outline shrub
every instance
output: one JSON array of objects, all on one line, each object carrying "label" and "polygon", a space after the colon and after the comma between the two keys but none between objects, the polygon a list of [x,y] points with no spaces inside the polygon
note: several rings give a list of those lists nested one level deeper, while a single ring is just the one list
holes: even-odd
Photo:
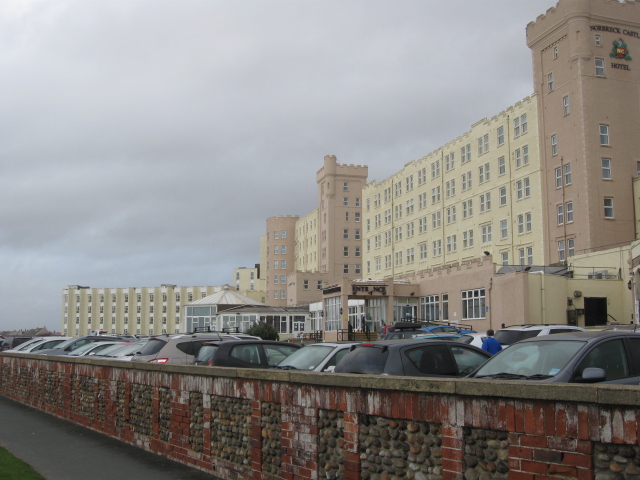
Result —
[{"label": "shrub", "polygon": [[279,335],[275,328],[265,322],[261,322],[254,325],[248,329],[245,333],[250,335],[257,336],[264,340],[279,340]]}]

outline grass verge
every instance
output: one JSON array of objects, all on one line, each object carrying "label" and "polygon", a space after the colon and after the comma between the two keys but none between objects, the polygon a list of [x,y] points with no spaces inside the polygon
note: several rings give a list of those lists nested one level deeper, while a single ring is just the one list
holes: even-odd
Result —
[{"label": "grass verge", "polygon": [[27,464],[10,453],[5,449],[0,447],[0,478],[3,480],[46,480],[38,474]]}]

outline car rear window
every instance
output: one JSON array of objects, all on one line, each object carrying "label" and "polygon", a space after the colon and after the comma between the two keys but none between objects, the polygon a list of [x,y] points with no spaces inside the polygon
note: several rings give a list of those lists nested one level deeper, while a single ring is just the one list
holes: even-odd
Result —
[{"label": "car rear window", "polygon": [[195,363],[207,363],[211,360],[215,353],[219,349],[218,345],[203,345],[197,355],[195,359]]},{"label": "car rear window", "polygon": [[383,374],[389,353],[388,349],[381,346],[371,345],[362,345],[355,348],[343,357],[336,368],[336,372],[347,373],[376,374]]},{"label": "car rear window", "polygon": [[152,338],[140,349],[139,354],[142,356],[153,355],[159,352],[164,346],[167,342],[163,340],[159,339]]},{"label": "car rear window", "polygon": [[504,345],[510,345],[524,339],[529,338],[535,337],[539,334],[540,330],[500,330],[495,333],[494,338]]}]

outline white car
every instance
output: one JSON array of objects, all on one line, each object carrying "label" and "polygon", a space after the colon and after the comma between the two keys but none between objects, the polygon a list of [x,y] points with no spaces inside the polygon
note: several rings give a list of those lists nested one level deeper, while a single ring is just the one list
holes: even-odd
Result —
[{"label": "white car", "polygon": [[337,364],[344,355],[350,350],[352,346],[361,342],[349,342],[347,343],[319,343],[308,345],[296,351],[281,361],[275,368],[323,372],[333,372]]},{"label": "white car", "polygon": [[20,345],[14,349],[5,351],[4,353],[24,353],[35,352],[42,349],[46,349],[53,348],[59,344],[69,339],[71,337],[61,336],[48,336],[44,337],[38,337],[28,341]]},{"label": "white car", "polygon": [[494,336],[501,344],[503,348],[522,340],[529,338],[540,336],[561,333],[573,333],[586,330],[582,327],[558,324],[551,325],[547,324],[529,324],[527,325],[516,325],[510,326],[497,330]]},{"label": "white car", "polygon": [[84,345],[70,352],[68,356],[94,356],[99,352],[108,348],[114,345],[125,345],[127,342],[115,341],[105,341],[101,342],[95,342]]},{"label": "white car", "polygon": [[479,333],[475,333],[465,334],[460,337],[459,340],[461,343],[465,343],[474,346],[478,348],[482,348],[484,341],[487,337],[486,331]]}]

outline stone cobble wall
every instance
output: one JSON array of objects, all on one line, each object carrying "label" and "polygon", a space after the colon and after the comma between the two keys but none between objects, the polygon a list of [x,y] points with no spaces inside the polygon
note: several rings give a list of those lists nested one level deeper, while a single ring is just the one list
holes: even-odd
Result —
[{"label": "stone cobble wall", "polygon": [[44,411],[65,418],[137,446],[209,472],[213,478],[229,479],[390,480],[531,480],[565,479],[588,480],[635,480],[640,478],[640,388],[611,385],[534,385],[512,382],[375,377],[288,371],[267,371],[144,364],[78,359],[43,359],[33,355],[0,355],[0,394]]}]

